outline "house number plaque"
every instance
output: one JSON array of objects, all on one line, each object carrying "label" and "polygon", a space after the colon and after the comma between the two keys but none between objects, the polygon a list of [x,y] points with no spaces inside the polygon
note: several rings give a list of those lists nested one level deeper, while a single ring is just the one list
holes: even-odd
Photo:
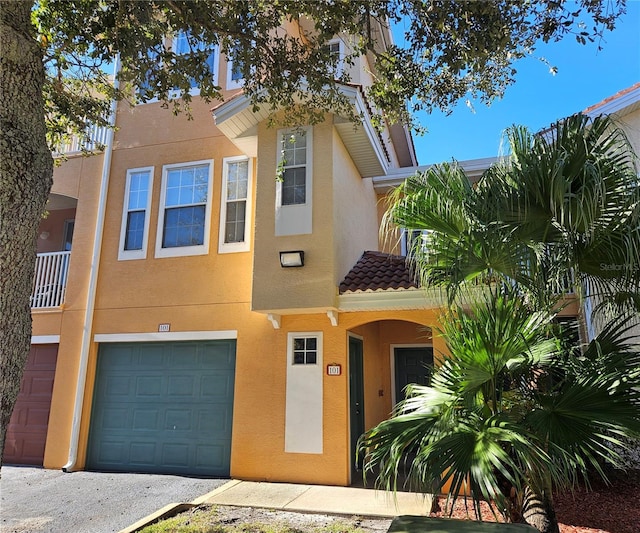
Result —
[{"label": "house number plaque", "polygon": [[327,375],[332,376],[340,376],[341,374],[341,366],[342,365],[333,363],[327,365]]}]

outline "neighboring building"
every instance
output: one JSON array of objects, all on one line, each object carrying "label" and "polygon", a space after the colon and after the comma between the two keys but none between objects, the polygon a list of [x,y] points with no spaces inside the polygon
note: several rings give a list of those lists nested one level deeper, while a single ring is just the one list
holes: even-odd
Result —
[{"label": "neighboring building", "polygon": [[[410,133],[402,126],[390,126],[378,134],[367,119],[358,127],[329,112],[322,124],[294,130],[270,129],[266,112],[255,111],[239,90],[236,72],[221,55],[211,58],[226,100],[213,109],[194,96],[191,122],[154,103],[118,106],[115,136],[105,150],[89,157],[68,152],[68,160],[56,169],[46,218],[41,223],[34,288],[32,350],[7,440],[5,461],[53,468],[175,473],[274,481],[348,485],[358,476],[354,458],[355,442],[362,432],[388,417],[407,383],[424,378],[423,367],[446,348],[437,335],[439,296],[416,288],[403,263],[378,237],[384,198],[390,188],[418,169]],[[342,88],[366,118],[370,111],[360,88],[371,83],[371,66],[364,57],[352,67],[354,84]],[[464,163],[470,171],[480,172],[490,160]],[[346,37],[334,41],[339,46],[349,45]]]},{"label": "neighboring building", "polygon": [[[587,108],[584,113],[592,117],[604,114],[612,116],[618,125],[625,133],[632,147],[635,154],[640,156],[640,81],[632,86],[617,93]],[[586,321],[587,333],[589,340],[595,337],[602,330],[602,325],[599,320],[590,320]],[[638,322],[628,334],[640,340],[640,318]],[[590,316],[592,308],[592,302],[588,299],[585,311],[585,316]]]}]

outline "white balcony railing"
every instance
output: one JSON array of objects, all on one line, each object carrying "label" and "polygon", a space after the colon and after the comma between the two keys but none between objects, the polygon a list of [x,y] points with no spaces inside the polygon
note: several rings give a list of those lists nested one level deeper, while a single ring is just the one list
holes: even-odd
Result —
[{"label": "white balcony railing", "polygon": [[63,251],[61,252],[42,253],[37,255],[33,285],[31,299],[31,308],[48,308],[61,306],[64,301],[66,289],[69,263],[70,251]]},{"label": "white balcony railing", "polygon": [[67,142],[59,144],[54,150],[54,154],[61,155],[65,154],[67,155],[80,152],[83,150],[88,151],[98,150],[99,147],[106,145],[108,128],[94,125],[90,125],[88,128],[88,136],[91,141],[87,141],[81,137],[76,135],[71,136]]}]

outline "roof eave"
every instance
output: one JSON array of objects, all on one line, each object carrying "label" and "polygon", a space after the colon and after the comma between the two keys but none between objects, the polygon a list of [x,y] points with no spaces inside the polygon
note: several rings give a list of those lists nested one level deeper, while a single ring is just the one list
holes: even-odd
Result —
[{"label": "roof eave", "polygon": [[[336,120],[334,124],[362,177],[370,177],[388,172],[390,163],[381,139],[372,124],[372,118],[363,96],[358,87],[353,86],[341,85],[340,90],[347,97],[354,107],[356,113],[363,117],[362,123],[356,126],[352,122]],[[259,123],[267,119],[273,114],[273,110],[268,110],[265,106],[255,107],[245,95],[240,93],[212,110],[213,117],[219,130],[246,154],[253,157],[257,156],[257,127]]]},{"label": "roof eave", "polygon": [[446,304],[446,299],[441,290],[437,289],[407,289],[403,290],[381,290],[362,292],[351,292],[339,295],[337,299],[337,307],[340,312],[375,311],[392,310],[419,310],[439,308]]}]

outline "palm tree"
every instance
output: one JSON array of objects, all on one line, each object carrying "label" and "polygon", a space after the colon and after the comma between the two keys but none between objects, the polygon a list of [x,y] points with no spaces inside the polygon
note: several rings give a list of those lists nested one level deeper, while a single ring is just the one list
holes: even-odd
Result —
[{"label": "palm tree", "polygon": [[480,282],[499,278],[520,284],[536,302],[547,303],[557,294],[577,290],[580,296],[594,299],[600,307],[613,304],[637,312],[640,308],[640,184],[634,153],[624,133],[609,117],[601,116],[594,119],[578,114],[558,122],[545,133],[534,135],[522,127],[514,126],[505,132],[510,154],[487,170],[474,188],[457,163],[436,165],[426,172],[409,179],[392,194],[384,225],[388,230],[394,226],[430,231],[411,252],[411,261],[424,286],[445,286],[451,303],[462,286],[472,281]]},{"label": "palm tree", "polygon": [[[377,484],[395,489],[400,466],[409,463],[408,483],[425,491],[437,490],[450,481],[453,499],[468,489],[476,507],[481,498],[494,502],[500,512],[534,523],[541,531],[557,531],[552,502],[553,491],[571,486],[591,468],[603,475],[601,461],[616,464],[617,456],[607,443],[618,442],[620,436],[638,434],[640,416],[638,356],[629,346],[628,328],[640,311],[640,187],[634,154],[625,136],[610,118],[574,115],[536,136],[516,125],[506,132],[509,154],[485,172],[477,184],[472,184],[457,163],[437,165],[409,179],[391,195],[383,226],[389,234],[396,227],[427,231],[409,252],[409,261],[423,287],[441,286],[447,291],[450,311],[443,321],[449,353],[435,372],[430,387],[409,386],[406,402],[400,403],[391,418],[364,434],[361,447],[369,472],[380,467]],[[572,292],[609,312],[609,323],[581,354],[562,349],[562,337],[549,328],[565,294]],[[473,294],[481,294],[480,303],[473,303]]]},{"label": "palm tree", "polygon": [[398,405],[392,417],[362,435],[360,447],[368,474],[376,470],[377,486],[395,491],[408,456],[410,460],[406,482],[410,487],[427,492],[438,491],[446,484],[450,483],[448,504],[464,493],[471,494],[477,516],[481,499],[491,502],[495,511],[514,521],[523,520],[546,532],[558,532],[553,509],[553,491],[570,488],[593,467],[602,474],[601,461],[617,464],[618,458],[610,443],[619,444],[620,438],[640,431],[640,355],[632,350],[625,335],[627,321],[620,321],[606,329],[587,348],[580,358],[563,352],[559,339],[550,334],[549,325],[555,316],[553,310],[532,311],[515,287],[504,285],[484,292],[479,302],[450,309],[443,332],[449,353],[434,371],[430,386],[409,385],[406,399]]}]

